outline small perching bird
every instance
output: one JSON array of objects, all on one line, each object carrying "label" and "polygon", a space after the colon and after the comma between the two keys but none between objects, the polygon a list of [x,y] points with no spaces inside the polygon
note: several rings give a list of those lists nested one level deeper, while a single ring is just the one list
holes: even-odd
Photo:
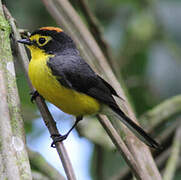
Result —
[{"label": "small perching bird", "polygon": [[73,115],[76,117],[75,123],[69,131],[65,135],[56,137],[53,143],[54,144],[59,141],[65,140],[71,131],[83,117],[83,116],[101,113],[112,114],[116,116],[120,120],[141,140],[151,147],[155,148],[159,148],[159,144],[153,139],[140,127],[129,118],[119,107],[113,97],[114,96],[119,97],[116,92],[109,83],[108,83],[93,71],[80,55],[73,41],[62,29],[54,27],[42,27],[31,34],[28,38],[17,41],[24,44],[30,49],[31,55],[31,60],[29,64],[29,72],[28,70],[29,77],[36,91],[32,96],[33,100],[39,94],[44,98],[66,113]]}]

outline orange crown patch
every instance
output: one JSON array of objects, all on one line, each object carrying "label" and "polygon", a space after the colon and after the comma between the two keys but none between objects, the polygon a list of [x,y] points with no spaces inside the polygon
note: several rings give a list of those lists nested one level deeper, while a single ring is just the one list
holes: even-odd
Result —
[{"label": "orange crown patch", "polygon": [[39,29],[42,30],[47,30],[60,32],[64,31],[60,28],[56,27],[43,27]]}]

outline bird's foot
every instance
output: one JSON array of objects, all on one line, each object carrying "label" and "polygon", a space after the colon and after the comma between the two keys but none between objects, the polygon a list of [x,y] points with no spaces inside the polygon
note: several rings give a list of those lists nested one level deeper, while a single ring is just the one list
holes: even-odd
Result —
[{"label": "bird's foot", "polygon": [[57,134],[53,134],[52,133],[51,138],[53,138],[53,142],[51,143],[51,147],[55,148],[56,146],[54,145],[58,142],[61,142],[67,138],[68,137],[68,133],[64,135]]},{"label": "bird's foot", "polygon": [[39,96],[43,98],[38,92],[39,91],[33,90],[35,91],[30,92],[31,98],[32,99],[30,99],[33,104],[35,100],[38,96]]},{"label": "bird's foot", "polygon": [[32,103],[34,102],[37,96],[39,96],[39,95],[38,91],[34,90],[35,91],[30,92],[31,98],[32,99],[30,99]]}]

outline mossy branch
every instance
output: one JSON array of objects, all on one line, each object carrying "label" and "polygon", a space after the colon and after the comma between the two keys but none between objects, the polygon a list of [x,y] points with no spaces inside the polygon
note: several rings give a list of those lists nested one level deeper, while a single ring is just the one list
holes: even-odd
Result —
[{"label": "mossy branch", "polygon": [[178,95],[176,96],[166,100],[158,105],[141,116],[140,119],[141,125],[142,123],[145,127],[149,127],[149,129],[153,128],[159,124],[173,116],[178,114],[181,113],[181,95]]},{"label": "mossy branch", "polygon": [[[29,61],[25,50],[24,46],[17,44],[17,40],[22,38],[20,36],[20,35],[16,26],[14,20],[10,14],[7,9],[5,9],[6,11],[7,18],[8,18],[13,32],[13,36],[15,44],[15,47],[17,47],[17,51],[19,54],[20,58],[20,63],[22,66],[25,73],[25,75],[27,78],[28,83],[31,90],[32,92],[33,90],[33,88],[27,74],[28,70],[28,65]],[[44,101],[41,97],[37,97],[36,99],[36,103],[38,107],[43,118],[44,122],[48,129],[51,135],[54,134],[59,134],[56,124],[51,115]],[[76,180],[75,175],[66,150],[62,142],[58,142],[57,144],[56,142],[56,149],[63,165],[65,172],[69,180]]]},{"label": "mossy branch", "polygon": [[163,180],[169,180],[173,179],[177,166],[177,165],[179,161],[180,154],[181,144],[181,125],[177,128],[173,142],[172,148],[171,149],[171,153],[167,162],[167,163],[163,177]]},{"label": "mossy branch", "polygon": [[28,180],[32,179],[29,161],[26,149],[23,122],[20,110],[19,98],[18,93],[16,81],[16,77],[13,60],[10,44],[9,36],[10,36],[11,29],[7,20],[5,19],[1,1],[0,2],[0,123],[1,121],[0,128],[0,146],[1,166],[3,167],[3,171],[0,175],[0,179],[12,179],[17,180],[21,179]]},{"label": "mossy branch", "polygon": [[110,50],[106,41],[104,40],[102,32],[100,27],[98,21],[92,12],[90,8],[87,0],[80,0],[76,2],[78,3],[78,4],[81,10],[81,11],[83,14],[87,23],[89,29],[93,36],[97,38],[95,39],[98,44],[99,45],[101,49],[104,53],[110,64],[111,66],[113,62],[114,63],[112,60],[112,59],[111,55]]}]

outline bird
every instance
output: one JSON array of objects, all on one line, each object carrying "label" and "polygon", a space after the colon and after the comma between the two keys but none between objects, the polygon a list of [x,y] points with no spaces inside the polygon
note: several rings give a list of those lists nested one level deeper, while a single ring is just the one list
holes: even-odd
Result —
[{"label": "bird", "polygon": [[124,124],[143,142],[147,145],[153,148],[158,148],[161,146],[138,125],[122,111],[115,101],[114,96],[121,98],[110,84],[97,74],[93,70],[90,66],[81,56],[72,38],[59,27],[53,27],[42,27],[31,33],[28,37],[18,40],[18,42],[24,44],[30,51],[31,57],[28,68],[28,74],[34,88],[36,89],[32,95],[31,100],[33,101],[37,96],[41,95],[43,98],[56,106],[64,112],[75,116],[76,120],[71,129],[64,135],[58,135],[53,139],[52,148],[59,141],[65,140],[73,129],[84,116],[108,112],[112,114]]}]

